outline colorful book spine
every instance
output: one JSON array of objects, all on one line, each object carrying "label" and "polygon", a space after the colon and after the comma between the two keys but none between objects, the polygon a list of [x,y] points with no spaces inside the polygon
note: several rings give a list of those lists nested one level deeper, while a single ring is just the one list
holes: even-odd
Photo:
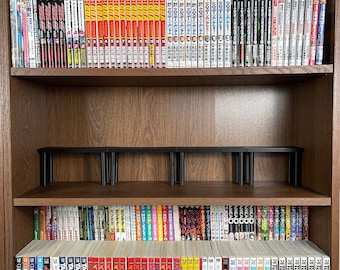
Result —
[{"label": "colorful book spine", "polygon": [[147,38],[148,38],[148,44],[149,50],[148,48],[149,56],[149,66],[150,68],[154,68],[155,66],[155,34],[156,36],[155,29],[155,18],[154,2],[157,0],[148,0],[148,32],[149,34]]},{"label": "colorful book spine", "polygon": [[152,58],[152,55],[149,54],[153,52],[151,51],[150,53],[150,48],[149,31],[150,31],[149,26],[149,13],[148,0],[143,0],[143,25],[144,23],[143,32],[143,44],[144,50],[143,54],[144,60],[143,67],[145,68],[149,68],[150,66],[150,57]]},{"label": "colorful book spine", "polygon": [[163,214],[162,205],[158,205],[156,206],[157,216],[157,228],[158,236],[157,234],[158,240],[159,241],[163,241],[164,239],[163,221]]},{"label": "colorful book spine", "polygon": [[286,206],[285,209],[286,209],[285,214],[286,212],[285,224],[286,222],[285,234],[286,232],[285,240],[291,240],[291,208],[290,206]]},{"label": "colorful book spine", "polygon": [[152,240],[154,241],[158,241],[158,223],[157,206],[152,204],[151,209],[152,231]]},{"label": "colorful book spine", "polygon": [[160,9],[160,0],[154,0],[153,3],[154,16],[155,28],[155,63],[154,67],[157,68],[161,68],[162,57],[161,48],[161,28]]},{"label": "colorful book spine", "polygon": [[58,13],[59,5],[59,1],[55,0],[53,0],[51,4],[52,28],[52,37],[53,51],[54,63],[54,67],[59,68],[61,67],[61,59],[60,40],[60,36],[59,17],[59,11]]},{"label": "colorful book spine", "polygon": [[318,0],[313,0],[312,11],[311,33],[310,42],[310,51],[308,65],[315,65],[316,63],[316,56],[317,44],[318,28],[319,22],[318,24],[320,9],[319,11],[320,5],[320,1]]},{"label": "colorful book spine", "polygon": [[146,205],[146,240],[148,241],[152,241],[152,212],[151,205]]},{"label": "colorful book spine", "polygon": [[142,68],[144,64],[144,32],[143,25],[144,27],[143,18],[143,0],[137,0],[137,49],[138,53],[137,62],[137,66],[138,68]]},{"label": "colorful book spine", "polygon": [[85,68],[87,67],[86,48],[86,37],[85,33],[86,29],[85,24],[85,15],[84,4],[84,0],[78,0],[78,26],[79,32],[78,30],[79,37],[78,35],[79,43],[79,67],[81,68]]},{"label": "colorful book spine", "polygon": [[66,39],[67,51],[67,67],[69,68],[73,68],[74,66],[74,57],[73,48],[72,25],[71,0],[65,0],[64,2],[65,22]]},{"label": "colorful book spine", "polygon": [[167,67],[167,52],[166,43],[167,45],[166,36],[167,31],[166,26],[166,8],[167,4],[165,0],[159,0],[160,8],[160,41],[161,51],[160,49],[161,57],[161,66],[159,67],[163,68]]},{"label": "colorful book spine", "polygon": [[320,2],[318,24],[317,42],[316,57],[315,63],[316,65],[320,65],[323,63],[324,43],[324,33],[325,29],[326,13],[326,0],[320,0]]}]

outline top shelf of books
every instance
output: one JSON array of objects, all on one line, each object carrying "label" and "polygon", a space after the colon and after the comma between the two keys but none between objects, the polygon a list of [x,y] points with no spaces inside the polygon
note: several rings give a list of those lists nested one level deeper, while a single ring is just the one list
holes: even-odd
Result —
[{"label": "top shelf of books", "polygon": [[[299,73],[327,73],[332,71],[328,65],[314,69],[309,67],[331,63],[331,29],[325,29],[325,25],[332,25],[332,2],[327,4],[326,13],[326,1],[298,0],[289,1],[249,0],[90,0],[37,0],[23,1],[11,0],[11,39],[13,76],[25,76],[80,77],[84,78],[88,76],[104,78],[117,75],[120,80],[130,76],[141,76],[162,78],[168,76],[172,80],[178,78],[183,85],[187,78],[180,80],[184,76],[203,77],[222,75],[247,75],[246,81],[252,81],[258,75],[270,75],[268,80],[275,80],[277,74],[289,75]],[[64,72],[55,70],[55,68],[64,68],[81,69],[82,74],[72,71],[69,76]],[[49,71],[20,71],[15,68],[40,68],[53,69]],[[253,69],[223,69],[230,67],[261,67]],[[130,71],[126,73],[120,69],[141,69],[135,72]],[[165,69],[176,69],[163,71],[150,71],[147,69]],[[92,68],[111,70],[98,73]],[[278,69],[267,69],[262,67],[278,67]],[[232,76],[230,84],[235,80]],[[53,72],[58,75],[49,75]],[[330,19],[330,24],[325,22]]]}]

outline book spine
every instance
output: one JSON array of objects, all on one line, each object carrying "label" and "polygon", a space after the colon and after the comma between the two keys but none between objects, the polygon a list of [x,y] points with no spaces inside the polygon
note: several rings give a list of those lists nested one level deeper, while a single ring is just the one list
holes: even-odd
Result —
[{"label": "book spine", "polygon": [[72,24],[71,5],[71,0],[64,0],[65,23],[66,38],[67,52],[67,67],[69,68],[73,68],[74,66],[74,55],[73,48],[72,29]]},{"label": "book spine", "polygon": [[143,67],[145,68],[149,68],[150,66],[150,55],[149,46],[150,42],[149,37],[149,20],[150,20],[148,4],[148,0],[143,0],[143,25],[144,23],[143,30],[143,46],[144,50],[143,54],[144,60]]},{"label": "book spine", "polygon": [[285,206],[280,206],[280,240],[286,240],[286,232],[285,234],[286,226],[286,210]]},{"label": "book spine", "polygon": [[280,229],[279,231],[280,227],[280,211],[279,206],[274,206],[274,240],[279,240],[280,238]]},{"label": "book spine", "polygon": [[149,66],[150,68],[154,68],[155,66],[155,21],[154,2],[157,0],[148,0],[148,25],[149,29],[148,42],[149,62]]},{"label": "book spine", "polygon": [[138,68],[142,68],[144,64],[144,39],[143,41],[144,36],[144,32],[143,25],[144,25],[143,18],[143,0],[137,0],[137,49],[138,53],[137,58],[137,66]]},{"label": "book spine", "polygon": [[55,0],[53,0],[51,4],[52,28],[52,35],[53,53],[54,63],[54,67],[59,68],[61,67],[60,42],[60,38],[59,40],[60,35],[59,18],[59,11],[58,13],[59,5],[59,1]]},{"label": "book spine", "polygon": [[303,208],[302,206],[297,206],[296,219],[296,240],[301,241],[303,240]]},{"label": "book spine", "polygon": [[298,21],[298,16],[299,0],[292,0],[291,6],[291,10],[290,29],[289,50],[288,57],[288,65],[291,66],[295,66],[296,62],[296,49],[297,41]]},{"label": "book spine", "polygon": [[18,53],[19,49],[18,34],[19,25],[17,13],[17,1],[15,0],[11,0],[10,3],[10,19],[11,39],[11,56],[12,54],[11,61],[11,66],[15,68],[19,68],[19,58]]},{"label": "book spine", "polygon": [[179,64],[179,68],[185,68],[185,57],[186,52],[185,47],[185,19],[186,21],[185,12],[185,0],[178,0],[178,44]]},{"label": "book spine", "polygon": [[278,4],[277,21],[277,47],[276,62],[276,66],[282,66],[283,64],[284,38],[285,20],[285,4],[286,0],[278,0]]},{"label": "book spine", "polygon": [[316,63],[316,55],[317,45],[318,27],[319,13],[320,13],[319,9],[320,5],[320,1],[318,0],[313,0],[312,11],[311,33],[310,44],[310,52],[308,65],[315,65]]},{"label": "book spine", "polygon": [[218,43],[217,45],[218,39],[218,0],[210,0],[210,4],[211,10],[210,19],[211,23],[210,24],[210,33],[211,31],[210,38],[210,67],[214,68],[218,66],[217,60],[218,48]]},{"label": "book spine", "polygon": [[232,53],[232,34],[231,30],[232,22],[231,12],[232,10],[232,4],[231,0],[225,0],[224,3],[224,52],[224,56],[225,54],[224,61],[224,67],[231,67],[232,65],[231,57]]},{"label": "book spine", "polygon": [[161,0],[159,1],[160,9],[160,42],[161,50],[160,48],[161,58],[161,66],[159,67],[163,68],[167,67],[167,43],[166,39],[167,31],[166,13],[167,15],[166,9],[167,5],[167,1],[163,0]]},{"label": "book spine", "polygon": [[191,49],[191,45],[192,25],[192,15],[191,17],[192,9],[192,2],[194,1],[188,0],[183,1],[185,2],[185,35],[184,39],[185,47],[185,66],[186,68],[190,68],[192,67],[191,58],[191,53],[192,55]]},{"label": "book spine", "polygon": [[306,0],[305,13],[304,27],[303,38],[302,57],[302,65],[304,65],[304,66],[309,64],[310,53],[311,45],[311,33],[312,27],[313,7],[313,1],[315,0]]},{"label": "book spine", "polygon": [[26,0],[26,25],[27,33],[28,53],[28,65],[27,67],[31,68],[35,68],[37,67],[36,58],[36,47],[35,36],[36,38],[35,31],[35,26],[34,17],[33,12],[34,14],[33,5],[33,0]]},{"label": "book spine", "polygon": [[136,225],[136,239],[137,241],[141,241],[142,239],[142,233],[141,216],[141,207],[140,205],[136,205],[135,208]]},{"label": "book spine", "polygon": [[88,68],[92,68],[93,67],[92,62],[93,64],[92,42],[92,25],[91,18],[92,20],[91,12],[91,8],[92,0],[84,0],[85,23],[85,31],[86,45],[86,49],[87,63],[86,63]]},{"label": "book spine", "polygon": [[141,205],[140,207],[141,211],[141,220],[142,236],[142,240],[145,241],[147,240],[147,236],[146,215],[146,207],[145,205]]},{"label": "book spine", "polygon": [[67,49],[66,38],[65,19],[64,0],[59,0],[58,3],[58,16],[59,36],[59,43],[60,53],[59,51],[60,59],[60,67],[62,68],[66,68],[67,66]]},{"label": "book spine", "polygon": [[277,66],[277,62],[278,44],[278,0],[271,0],[272,2],[272,22],[271,41],[271,66]]},{"label": "book spine", "polygon": [[243,67],[245,64],[245,1],[247,0],[242,0],[240,1],[239,2],[240,5],[239,10],[239,20],[238,25],[239,31],[238,29],[239,37],[239,49],[238,66]]},{"label": "book spine", "polygon": [[86,46],[86,35],[85,30],[86,32],[85,19],[85,9],[84,4],[85,0],[78,0],[77,6],[78,8],[78,26],[79,52],[79,67],[82,68],[86,68],[87,66]]},{"label": "book spine", "polygon": [[151,214],[152,230],[152,240],[154,241],[158,241],[158,222],[157,217],[158,219],[157,211],[157,207],[156,205],[152,205],[151,208]]},{"label": "book spine", "polygon": [[155,26],[155,68],[161,68],[162,57],[161,50],[161,28],[160,9],[160,0],[154,0],[153,3],[154,16]]},{"label": "book spine", "polygon": [[290,239],[291,241],[295,241],[297,240],[296,235],[297,237],[297,211],[296,206],[291,206],[290,217]]},{"label": "book spine", "polygon": [[253,29],[252,36],[252,61],[251,65],[254,66],[258,66],[260,61],[259,48],[259,44],[261,32],[259,30],[259,22],[261,19],[261,12],[258,11],[261,9],[260,0],[255,0],[253,1],[252,26],[252,31]]},{"label": "book spine", "polygon": [[197,67],[199,68],[203,68],[204,66],[204,0],[197,0],[197,38]]},{"label": "book spine", "polygon": [[173,40],[173,7],[172,0],[167,0],[166,3],[166,52],[167,58],[166,67],[168,68],[172,68],[173,66]]},{"label": "book spine", "polygon": [[146,240],[148,241],[152,241],[152,229],[153,231],[152,224],[152,209],[151,205],[146,205]]},{"label": "book spine", "polygon": [[303,240],[309,240],[309,210],[308,206],[303,206],[302,212],[303,232]]},{"label": "book spine", "polygon": [[289,64],[289,47],[291,35],[290,31],[291,25],[292,4],[292,0],[285,0],[285,4],[284,21],[284,31],[283,50],[283,66],[288,66]]},{"label": "book spine", "polygon": [[[35,46],[34,44],[35,52],[35,56],[36,66],[37,68],[41,68],[42,67],[41,62],[41,58],[40,39],[39,25],[38,10],[38,5],[37,1],[39,0],[33,0],[33,24],[34,34],[34,38]],[[15,51],[15,55],[17,59],[17,51]],[[12,0],[11,3],[13,2]]]},{"label": "book spine", "polygon": [[125,17],[126,24],[125,29],[126,27],[126,43],[127,61],[127,68],[132,68],[134,60],[133,59],[134,55],[133,54],[133,49],[132,24],[132,0],[126,0],[125,3],[125,9],[126,19]]},{"label": "book spine", "polygon": [[98,48],[97,47],[98,53],[98,68],[104,68],[105,66],[105,51],[104,32],[104,19],[103,14],[104,4],[103,4],[105,0],[97,0],[96,3],[96,11],[97,19],[96,23],[97,33],[96,39]]},{"label": "book spine", "polygon": [[291,208],[290,206],[286,206],[285,209],[286,209],[285,214],[286,212],[286,218],[285,222],[286,226],[286,230],[285,228],[286,235],[285,239],[287,240],[291,240]]},{"label": "book spine", "polygon": [[253,3],[255,1],[248,0],[246,1],[245,12],[245,66],[252,66],[253,60],[252,48],[253,46],[253,31],[256,31],[253,26],[253,12],[255,13],[256,11],[252,9],[254,8]]},{"label": "book spine", "polygon": [[163,241],[164,239],[163,222],[163,218],[162,205],[158,205],[156,206],[157,216],[157,223],[158,241]]},{"label": "book spine", "polygon": [[256,206],[256,240],[262,240],[262,206]]},{"label": "book spine", "polygon": [[239,9],[238,4],[239,6],[239,1],[233,0],[232,5],[232,20],[231,18],[232,26],[232,65],[233,67],[237,67],[238,66],[239,52],[239,33],[238,29],[239,15]]},{"label": "book spine", "polygon": [[268,0],[262,0],[260,1],[259,14],[260,28],[259,41],[259,45],[258,56],[259,54],[258,62],[258,66],[263,66],[265,65],[266,51],[266,44],[268,33],[268,21],[267,23],[268,17]]},{"label": "book spine", "polygon": [[321,65],[323,62],[324,41],[325,22],[326,18],[326,0],[320,0],[320,2],[318,24],[317,42],[316,57],[315,64],[317,65]]},{"label": "book spine", "polygon": [[198,46],[198,1],[194,0],[191,0],[191,33],[190,42],[191,46],[190,51],[191,55],[190,62],[192,68],[197,68],[198,66],[198,58],[197,54]]},{"label": "book spine", "polygon": [[211,67],[211,21],[211,1],[209,0],[204,0],[204,14],[203,18],[204,22],[204,32],[203,30],[204,38],[204,49],[203,53],[204,61],[203,65],[205,69]]},{"label": "book spine", "polygon": [[224,50],[225,46],[224,41],[224,22],[225,16],[224,9],[225,5],[224,4],[224,0],[217,0],[217,67],[224,67]]},{"label": "book spine", "polygon": [[305,12],[305,8],[306,0],[299,0],[298,24],[297,29],[297,36],[296,55],[296,66],[301,66],[302,64],[302,54],[303,50],[304,30]]},{"label": "book spine", "polygon": [[122,67],[121,62],[122,55],[121,36],[121,22],[120,5],[120,1],[118,0],[113,0],[114,21],[114,42],[115,54],[113,66],[117,67],[115,68],[120,68]]},{"label": "book spine", "polygon": [[267,31],[265,55],[265,66],[271,66],[271,59],[272,35],[272,0],[266,0],[266,11],[267,9],[266,15],[267,13],[266,27]]},{"label": "book spine", "polygon": [[163,240],[166,241],[170,240],[170,235],[169,230],[170,226],[169,221],[169,207],[171,206],[163,205],[162,208],[162,214],[163,232]]},{"label": "book spine", "polygon": [[268,240],[274,240],[274,206],[270,205],[269,207],[268,205]]}]

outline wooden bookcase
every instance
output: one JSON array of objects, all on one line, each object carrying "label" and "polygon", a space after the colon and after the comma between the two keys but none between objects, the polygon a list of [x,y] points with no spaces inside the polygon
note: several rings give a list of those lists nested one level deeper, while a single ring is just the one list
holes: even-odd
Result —
[{"label": "wooden bookcase", "polygon": [[[310,239],[327,252],[332,258],[332,270],[339,270],[339,198],[340,158],[340,96],[339,33],[334,25],[340,25],[340,4],[334,0],[328,0],[327,13],[325,64],[320,66],[296,67],[275,67],[198,69],[10,69],[10,39],[9,14],[4,11],[0,19],[1,38],[0,43],[0,146],[0,196],[0,269],[14,269],[14,254],[33,238],[33,205],[141,204],[180,204],[253,205],[262,204],[283,205],[310,205]],[[184,187],[168,185],[167,155],[160,154],[147,156],[130,153],[120,160],[120,182],[114,186],[100,186],[100,164],[94,156],[83,156],[54,157],[56,164],[54,184],[40,188],[38,147],[85,147],[118,146],[123,147],[178,146],[286,146],[295,145],[304,148],[302,167],[302,187],[294,187],[286,183],[285,159],[282,155],[270,154],[261,154],[255,159],[255,187],[232,185],[231,170],[225,169],[230,160],[231,155],[202,153],[186,156],[186,183]],[[9,10],[8,1],[0,1],[0,10]]]}]

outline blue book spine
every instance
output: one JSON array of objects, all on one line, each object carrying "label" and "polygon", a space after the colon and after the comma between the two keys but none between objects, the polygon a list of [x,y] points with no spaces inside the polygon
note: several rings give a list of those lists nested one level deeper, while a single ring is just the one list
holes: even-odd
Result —
[{"label": "blue book spine", "polygon": [[320,0],[319,12],[318,25],[317,39],[316,60],[316,65],[321,65],[323,62],[324,41],[325,18],[326,16],[326,0]]}]

